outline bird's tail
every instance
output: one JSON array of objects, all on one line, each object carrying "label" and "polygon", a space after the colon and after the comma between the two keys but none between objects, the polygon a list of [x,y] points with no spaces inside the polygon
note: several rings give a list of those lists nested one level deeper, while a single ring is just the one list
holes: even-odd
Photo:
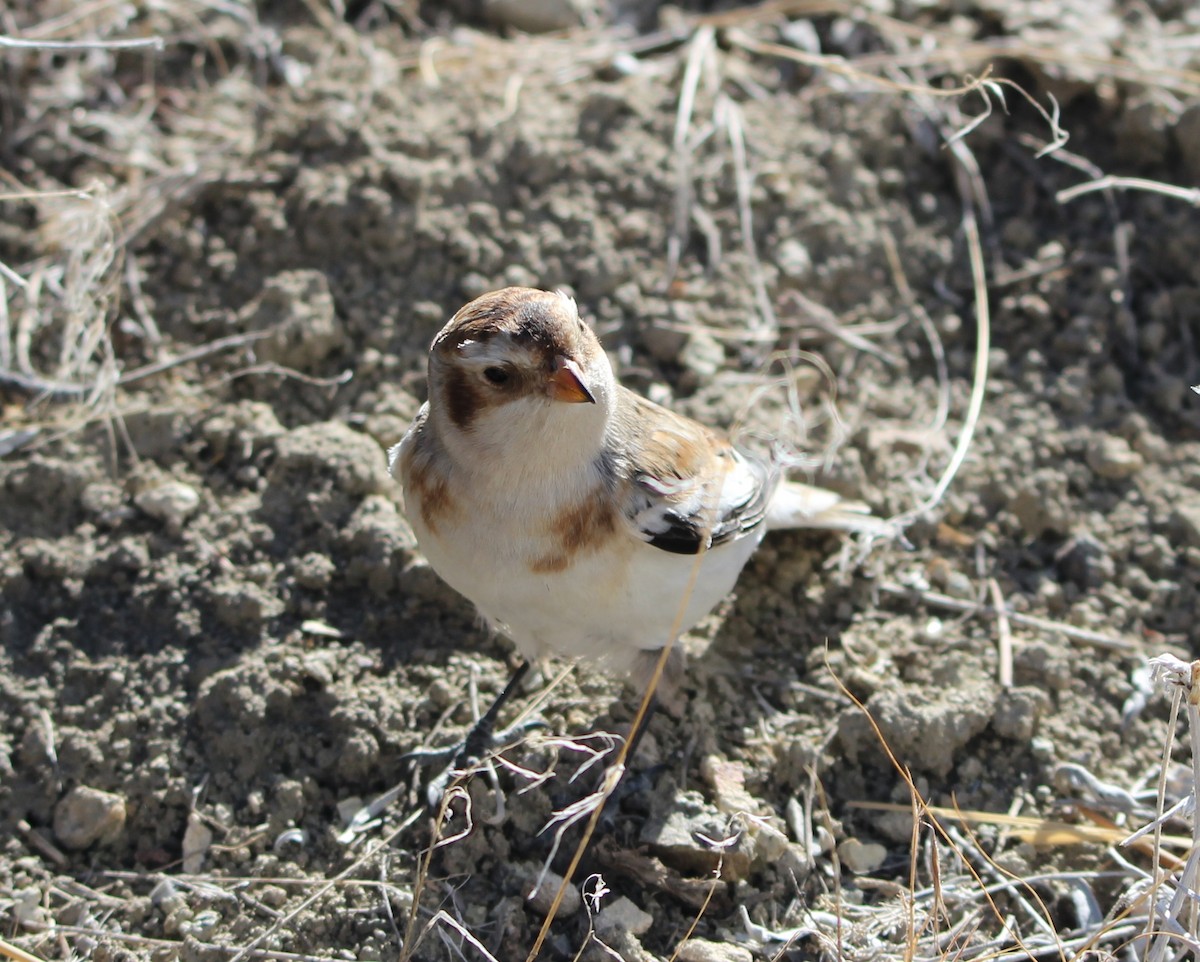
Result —
[{"label": "bird's tail", "polygon": [[872,515],[869,506],[862,502],[846,500],[834,492],[802,483],[784,480],[777,488],[769,503],[766,518],[768,529],[814,529],[881,534],[886,530],[886,522]]}]

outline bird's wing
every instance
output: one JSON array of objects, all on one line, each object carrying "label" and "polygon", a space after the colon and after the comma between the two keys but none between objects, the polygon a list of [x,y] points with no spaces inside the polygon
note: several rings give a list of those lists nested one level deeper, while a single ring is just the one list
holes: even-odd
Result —
[{"label": "bird's wing", "polygon": [[751,532],[765,523],[766,511],[779,476],[771,467],[734,448],[723,436],[692,420],[669,411],[621,387],[610,440],[625,519],[639,538],[665,551],[680,554],[694,554]]}]

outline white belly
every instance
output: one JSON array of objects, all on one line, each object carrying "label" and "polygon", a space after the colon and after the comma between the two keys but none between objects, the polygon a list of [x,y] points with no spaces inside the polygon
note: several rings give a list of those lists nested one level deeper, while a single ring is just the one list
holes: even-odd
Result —
[{"label": "white belly", "polygon": [[622,532],[597,554],[581,554],[562,572],[534,573],[529,558],[498,546],[511,545],[521,532],[500,521],[472,526],[471,535],[441,529],[435,537],[417,516],[412,525],[423,552],[439,575],[468,599],[529,658],[553,654],[597,660],[616,673],[630,670],[640,652],[661,649],[674,635],[692,628],[730,592],[741,570],[761,539],[763,528],[698,556],[669,553],[639,540],[631,533]]}]

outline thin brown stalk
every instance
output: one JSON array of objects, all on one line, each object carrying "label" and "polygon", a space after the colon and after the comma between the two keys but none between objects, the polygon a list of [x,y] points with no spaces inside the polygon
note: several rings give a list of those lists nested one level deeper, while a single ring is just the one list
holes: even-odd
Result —
[{"label": "thin brown stalk", "polygon": [[44,962],[40,958],[20,948],[5,940],[0,939],[0,955],[8,958],[16,962]]}]

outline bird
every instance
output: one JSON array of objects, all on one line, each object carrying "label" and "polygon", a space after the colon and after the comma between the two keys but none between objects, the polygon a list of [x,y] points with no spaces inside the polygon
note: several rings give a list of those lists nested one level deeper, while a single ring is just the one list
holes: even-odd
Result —
[{"label": "bird", "polygon": [[428,360],[428,396],[402,440],[388,451],[389,470],[401,483],[404,509],[421,552],[439,576],[474,605],[488,624],[509,639],[527,664],[554,655],[590,662],[615,675],[641,674],[674,638],[697,624],[731,592],[743,567],[770,529],[806,528],[859,532],[878,522],[865,505],[787,478],[778,464],[739,448],[724,433],[663,407],[618,383],[608,356],[571,297],[561,292],[509,286],[477,297],[456,312],[431,342]]}]

